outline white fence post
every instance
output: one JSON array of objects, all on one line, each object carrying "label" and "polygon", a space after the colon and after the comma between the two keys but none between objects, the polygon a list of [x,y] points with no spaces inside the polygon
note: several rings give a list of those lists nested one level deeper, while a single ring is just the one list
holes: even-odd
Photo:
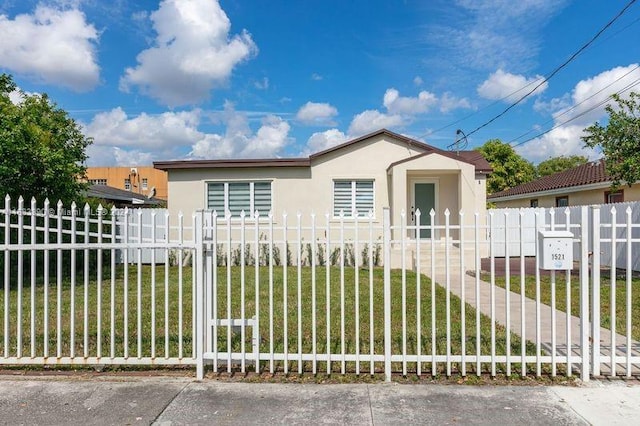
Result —
[{"label": "white fence post", "polygon": [[391,249],[391,237],[390,214],[390,209],[386,206],[383,210],[383,229],[384,269],[383,277],[384,285],[384,346],[384,359],[385,381],[390,382],[391,380],[391,293],[390,273]]},{"label": "white fence post", "polygon": [[592,355],[591,361],[592,365],[592,372],[594,376],[600,376],[600,295],[600,262],[601,258],[600,247],[600,205],[594,205],[591,210],[593,227],[592,232],[592,263],[591,267],[592,281],[591,302],[592,318],[591,325],[592,347],[591,349]]},{"label": "white fence post", "polygon": [[196,375],[198,381],[204,378],[204,312],[205,301],[204,300],[204,260],[203,253],[204,249],[202,236],[203,218],[203,211],[194,216],[193,227],[193,234],[196,245],[195,256],[196,260],[193,265],[193,269],[195,269],[196,279],[196,292],[195,296],[196,300],[195,307],[196,305],[195,319],[196,323],[194,340],[196,347],[195,353],[196,355]]},{"label": "white fence post", "polygon": [[581,336],[580,340],[581,352],[581,379],[585,382],[589,381],[590,376],[589,359],[590,354],[589,335],[589,258],[589,234],[588,230],[589,222],[588,207],[584,205],[581,209],[581,215],[580,228],[581,232],[580,247],[581,251],[580,272],[580,328]]}]

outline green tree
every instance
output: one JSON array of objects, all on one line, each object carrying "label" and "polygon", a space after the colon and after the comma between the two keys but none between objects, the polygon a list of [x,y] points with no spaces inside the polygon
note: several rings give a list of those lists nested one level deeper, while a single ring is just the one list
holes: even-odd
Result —
[{"label": "green tree", "polygon": [[566,170],[571,169],[584,164],[588,163],[588,158],[583,156],[574,155],[572,156],[562,156],[550,158],[539,163],[536,169],[538,177],[541,177],[553,174]]},{"label": "green tree", "polygon": [[77,199],[87,185],[78,180],[85,175],[86,148],[93,142],[81,132],[80,126],[44,94],[26,94],[22,91],[18,92],[21,99],[15,103],[10,99],[10,94],[16,91],[16,85],[10,75],[0,73],[0,197],[9,194],[15,201],[20,194],[27,200],[34,196],[40,201],[47,197],[53,204],[61,199],[65,204]]},{"label": "green tree", "polygon": [[497,139],[490,139],[485,144],[475,149],[481,152],[493,168],[493,172],[489,176],[487,180],[487,190],[488,194],[499,192],[530,181],[534,179],[536,174],[534,165],[515,152],[512,146]]},{"label": "green tree", "polygon": [[612,178],[612,187],[618,187],[624,183],[631,185],[640,180],[640,94],[632,92],[627,100],[617,95],[611,95],[617,104],[617,108],[609,104],[606,108],[609,118],[607,125],[603,126],[597,122],[586,129],[587,135],[582,137],[586,146],[592,148],[600,148],[605,156],[605,167],[608,173]]}]

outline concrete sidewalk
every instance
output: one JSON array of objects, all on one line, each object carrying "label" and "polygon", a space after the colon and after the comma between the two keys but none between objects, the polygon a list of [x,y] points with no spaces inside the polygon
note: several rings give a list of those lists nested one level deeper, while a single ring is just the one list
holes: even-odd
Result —
[{"label": "concrete sidewalk", "polygon": [[269,384],[208,381],[196,382],[188,378],[155,377],[151,378],[124,378],[109,376],[90,379],[52,377],[40,378],[20,378],[6,376],[0,378],[0,424],[59,425],[117,425],[156,424],[160,425],[237,424],[306,424],[311,423],[344,424],[501,424],[571,425],[592,424],[598,425],[633,424],[640,417],[640,385],[638,381],[593,382],[584,387],[427,385],[387,384]]}]

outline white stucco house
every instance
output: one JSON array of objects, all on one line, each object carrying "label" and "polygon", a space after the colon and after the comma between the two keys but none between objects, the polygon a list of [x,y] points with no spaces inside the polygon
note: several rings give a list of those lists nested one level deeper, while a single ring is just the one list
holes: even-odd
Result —
[{"label": "white stucco house", "polygon": [[[230,212],[237,217],[243,209],[247,212],[258,210],[263,217],[271,210],[276,220],[285,212],[292,216],[299,212],[306,218],[313,212],[322,217],[328,212],[336,221],[341,209],[348,218],[353,218],[353,211],[364,217],[369,210],[373,210],[375,222],[382,221],[383,207],[390,207],[392,224],[400,224],[401,211],[405,211],[410,224],[415,210],[419,208],[424,213],[421,218],[423,226],[430,223],[428,212],[433,208],[437,213],[435,217],[436,225],[443,223],[445,209],[451,210],[451,223],[457,223],[459,210],[468,211],[469,220],[473,220],[473,212],[486,213],[486,178],[491,169],[489,163],[476,151],[446,151],[384,129],[382,129],[304,158],[196,160],[154,162],[154,167],[168,172],[168,207],[172,216],[180,210],[188,215],[193,211],[207,209]],[[429,237],[429,230],[424,229],[422,237]]]}]

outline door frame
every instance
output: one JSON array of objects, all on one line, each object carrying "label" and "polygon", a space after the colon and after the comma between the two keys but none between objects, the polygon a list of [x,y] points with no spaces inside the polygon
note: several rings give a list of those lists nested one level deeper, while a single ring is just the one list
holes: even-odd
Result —
[{"label": "door frame", "polygon": [[[410,221],[411,206],[416,206],[415,193],[415,184],[423,183],[427,183],[434,184],[434,210],[436,214],[434,218],[434,226],[438,226],[439,198],[439,178],[435,177],[417,177],[413,178],[409,178],[409,182],[410,189],[409,204],[407,209],[409,216]],[[439,229],[434,229],[434,233],[433,238],[438,238],[439,233]],[[413,237],[417,234],[415,231],[410,233],[409,238]],[[429,212],[421,212],[421,214],[429,214]]]}]

